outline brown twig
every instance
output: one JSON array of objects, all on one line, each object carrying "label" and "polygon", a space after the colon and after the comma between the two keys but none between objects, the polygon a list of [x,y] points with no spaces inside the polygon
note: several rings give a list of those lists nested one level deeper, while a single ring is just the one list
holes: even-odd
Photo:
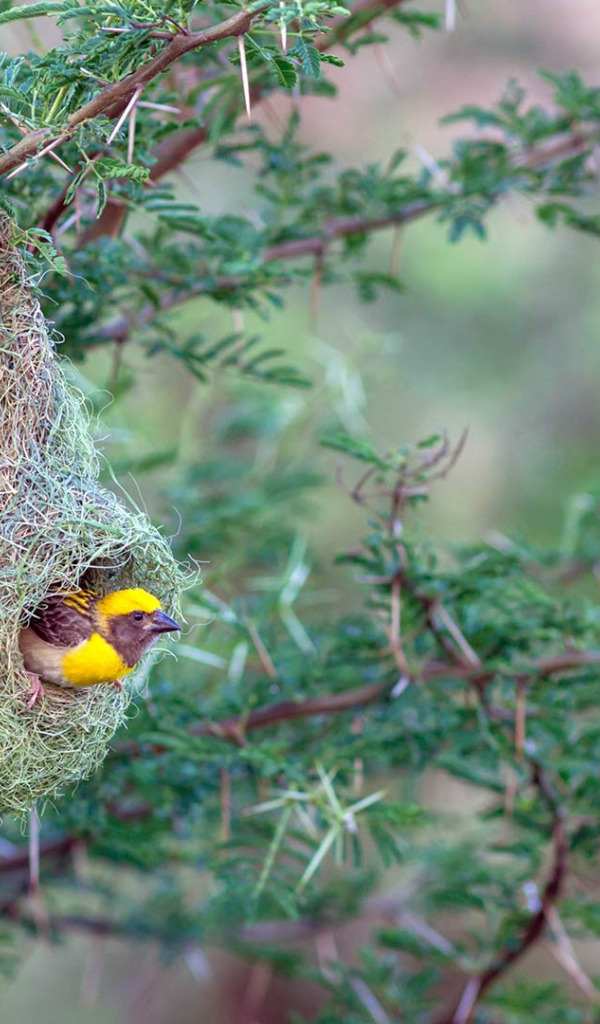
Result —
[{"label": "brown twig", "polygon": [[[323,715],[330,715],[375,703],[389,692],[392,684],[388,682],[377,682],[337,694],[331,694],[303,701],[283,701],[254,710],[244,717],[237,717],[221,720],[215,723],[198,723],[190,727],[190,735],[216,735],[231,740],[240,728],[246,733],[287,721]],[[518,674],[548,676],[577,669],[585,665],[600,665],[600,651],[573,651],[537,661],[518,669]],[[496,670],[432,661],[425,664],[414,676],[414,681],[422,683],[442,676],[460,678],[475,684],[479,693],[482,686],[496,675]],[[515,716],[510,712],[506,715],[491,716],[513,722]]]},{"label": "brown twig", "polygon": [[[245,745],[245,733],[299,719],[337,714],[374,703],[386,697],[393,687],[393,681],[380,681],[339,693],[326,695],[304,701],[282,701],[256,709],[244,715],[211,722],[199,722],[190,726],[189,733],[196,736],[213,736]],[[462,663],[432,659],[411,673],[411,682],[422,684],[437,678],[451,678],[460,679],[474,686],[481,697],[487,683],[497,675],[499,669],[482,667],[478,669]],[[539,660],[515,669],[514,677],[550,676],[575,670],[586,665],[600,665],[600,651],[570,651]],[[513,711],[486,705],[486,711],[493,720],[514,725],[515,717]],[[123,740],[114,745],[116,753],[125,755],[139,753],[140,745],[136,740]]]},{"label": "brown twig", "polygon": [[[394,225],[407,223],[440,206],[439,202],[414,201],[395,213],[384,218],[369,218],[349,217],[332,219],[324,224],[322,235],[279,243],[265,248],[261,254],[261,263],[266,263],[297,258],[323,252],[324,242],[330,244],[336,240],[356,234],[371,233]],[[232,292],[244,286],[243,278],[223,277],[212,281],[208,287],[202,282],[183,293],[164,291],[161,297],[161,312],[167,312],[186,302],[205,294]],[[157,309],[149,305],[136,316],[120,316],[113,321],[100,326],[93,336],[97,339],[126,341],[134,331],[143,329],[157,316]],[[82,235],[82,245],[91,238],[87,232]],[[123,206],[123,219],[127,209]]]},{"label": "brown twig", "polygon": [[358,234],[370,233],[409,222],[442,207],[444,200],[440,198],[435,200],[414,200],[396,211],[383,217],[367,218],[360,216],[341,217],[325,221],[321,231],[318,235],[277,243],[264,249],[262,253],[262,262],[270,262],[278,260],[296,259],[305,256],[322,254],[325,247],[335,241]]},{"label": "brown twig", "polygon": [[561,809],[557,801],[550,781],[546,772],[534,759],[530,759],[533,782],[552,814],[552,863],[536,911],[532,914],[519,937],[512,937],[492,960],[488,968],[468,980],[459,1000],[432,1017],[431,1024],[470,1024],[477,1007],[486,991],[514,965],[535,944],[542,938],[546,930],[550,912],[560,897],[567,874],[568,862],[568,839]]},{"label": "brown twig", "polygon": [[321,715],[330,715],[376,702],[390,688],[388,683],[373,683],[338,694],[328,695],[300,702],[284,701],[252,711],[245,717],[241,719],[237,717],[226,719],[213,724],[199,723],[190,727],[190,734],[200,736],[215,735],[232,740],[241,726],[246,733],[282,722]]},{"label": "brown twig", "polygon": [[221,841],[226,842],[230,839],[231,811],[231,777],[227,768],[223,767],[220,773],[221,823]]},{"label": "brown twig", "polygon": [[250,620],[245,620],[246,627],[262,666],[265,672],[270,678],[274,680],[278,678],[278,672],[260,635],[256,627]]},{"label": "brown twig", "polygon": [[517,691],[517,695],[515,717],[515,754],[517,761],[522,761],[525,747],[526,731],[526,680],[522,677],[518,677],[516,685]]},{"label": "brown twig", "polygon": [[[215,736],[242,746],[246,744],[245,734],[258,729],[274,726],[283,722],[312,717],[338,714],[374,703],[386,697],[392,685],[389,681],[370,684],[337,694],[326,695],[300,702],[284,701],[256,709],[245,716],[226,719],[213,723],[200,722],[190,727],[189,734],[199,736]],[[532,662],[519,668],[518,673],[527,678],[534,676],[547,677],[579,669],[587,665],[600,665],[600,650],[568,651]],[[477,686],[479,693],[487,681],[494,677],[496,670],[492,668],[476,668],[433,660],[423,665],[414,677],[414,683],[422,683],[442,677],[460,678]],[[69,835],[40,844],[40,859],[44,861],[56,861],[59,865],[69,860],[74,850],[85,841],[85,837]],[[19,849],[9,857],[0,858],[0,874],[15,875],[23,892],[27,887],[27,875],[29,864],[29,853],[27,847]],[[121,821],[126,822],[145,817],[153,811],[148,803],[125,808],[116,806],[107,808],[109,814]],[[506,710],[487,707],[486,712],[492,720],[514,724],[514,715]],[[116,748],[119,753],[140,754],[140,745],[135,741],[119,742]],[[548,787],[541,769],[535,769],[535,779],[542,780],[540,786]],[[14,904],[14,893],[0,908],[0,913]],[[561,841],[564,833],[561,821],[558,836]]]}]

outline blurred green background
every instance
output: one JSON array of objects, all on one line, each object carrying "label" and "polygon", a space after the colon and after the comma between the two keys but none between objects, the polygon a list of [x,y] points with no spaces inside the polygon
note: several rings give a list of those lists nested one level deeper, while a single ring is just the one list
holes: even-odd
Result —
[{"label": "blurred green background", "polygon": [[[330,567],[334,552],[353,542],[364,521],[335,481],[335,456],[317,448],[316,439],[331,427],[369,436],[379,448],[394,447],[445,428],[454,439],[468,426],[468,444],[452,475],[437,487],[427,520],[435,538],[448,543],[477,539],[491,530],[540,542],[556,539],[570,495],[598,476],[600,425],[600,252],[596,241],[565,229],[552,232],[538,224],[528,204],[510,200],[489,221],[489,240],[448,243],[446,230],[431,217],[406,228],[398,239],[391,230],[372,240],[366,261],[371,269],[386,270],[397,259],[405,294],[381,293],[376,304],[362,304],[349,284],[323,289],[315,312],[308,287],[290,291],[287,306],[265,325],[246,313],[243,326],[288,349],[296,365],[317,382],[311,391],[279,391],[275,397],[284,450],[292,463],[307,463],[330,480],[316,495],[304,529],[330,589],[327,601],[344,602],[344,572]],[[330,150],[342,166],[388,159],[399,146],[411,150],[413,164],[444,155],[464,126],[439,127],[438,119],[468,103],[495,102],[513,76],[527,87],[530,102],[546,102],[549,90],[536,70],[577,68],[590,83],[597,81],[600,8],[593,0],[539,0],[486,3],[463,4],[454,33],[426,34],[419,43],[395,28],[386,47],[366,48],[334,74],[339,86],[338,101],[310,97],[301,101],[303,139],[316,150]],[[197,949],[175,964],[163,963],[152,945],[133,950],[113,941],[72,939],[59,947],[34,949],[13,980],[1,982],[0,1019],[28,1024],[193,1021],[209,1024],[268,1024],[282,1019],[271,1006],[278,989],[271,984],[269,1002],[256,1017],[248,990],[265,982],[220,953],[206,961]],[[187,462],[216,458],[213,429],[241,400],[261,405],[264,388],[216,378],[202,387],[170,358],[137,359],[135,386],[113,406],[105,389],[113,371],[111,353],[100,351],[74,370],[75,379],[103,410],[98,433],[102,448],[121,474],[121,484],[176,533],[181,508],[170,486]],[[208,153],[198,153],[177,181],[182,200],[191,196],[209,211],[252,213],[252,174],[212,163]],[[230,327],[231,314],[200,299],[177,313],[179,323],[217,337]],[[281,132],[291,105],[283,98],[256,109],[255,117],[271,133]],[[225,555],[216,565],[208,546],[193,555],[208,560],[207,574],[221,579],[223,594],[236,593]],[[0,44],[11,51],[29,46],[26,29],[3,28]],[[275,454],[268,438],[248,455],[267,470]],[[165,464],[144,473],[135,464],[165,452]]]}]

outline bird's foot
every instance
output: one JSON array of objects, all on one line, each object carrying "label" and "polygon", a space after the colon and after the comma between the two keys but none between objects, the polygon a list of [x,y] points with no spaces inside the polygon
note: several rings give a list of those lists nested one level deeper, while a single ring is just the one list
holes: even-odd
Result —
[{"label": "bird's foot", "polygon": [[30,682],[29,698],[27,702],[27,708],[30,709],[34,706],[38,699],[42,697],[44,693],[44,688],[40,676],[31,672],[25,672]]},{"label": "bird's foot", "polygon": [[123,684],[121,680],[119,679],[115,679],[117,680],[114,680],[113,684],[118,691],[122,691],[123,689]]}]

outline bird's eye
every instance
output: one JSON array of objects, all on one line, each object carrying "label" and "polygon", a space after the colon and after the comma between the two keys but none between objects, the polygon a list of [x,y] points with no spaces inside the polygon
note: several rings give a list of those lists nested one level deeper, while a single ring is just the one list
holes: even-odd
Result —
[{"label": "bird's eye", "polygon": [[143,612],[139,611],[135,611],[132,616],[134,620],[139,622],[143,620],[144,616]]}]

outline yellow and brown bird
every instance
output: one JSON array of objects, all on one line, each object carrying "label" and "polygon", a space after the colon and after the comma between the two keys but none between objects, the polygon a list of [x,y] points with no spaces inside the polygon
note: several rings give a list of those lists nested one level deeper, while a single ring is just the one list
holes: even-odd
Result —
[{"label": "yellow and brown bird", "polygon": [[83,588],[74,592],[50,594],[36,611],[27,626],[21,630],[19,645],[26,670],[31,682],[31,695],[27,705],[31,708],[43,691],[43,683],[75,688],[111,683],[120,687],[121,677],[131,671],[162,633],[179,630],[181,626],[162,610],[160,603],[154,596],[140,588],[119,590],[102,597],[90,589]]}]

